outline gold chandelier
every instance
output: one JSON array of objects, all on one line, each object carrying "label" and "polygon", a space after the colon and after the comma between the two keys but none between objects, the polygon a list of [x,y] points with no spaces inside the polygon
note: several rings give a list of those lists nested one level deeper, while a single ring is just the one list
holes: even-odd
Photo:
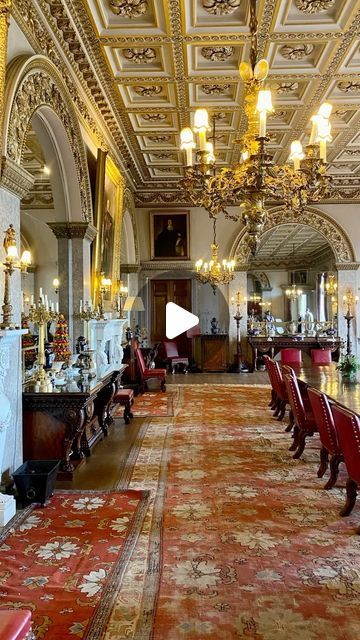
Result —
[{"label": "gold chandelier", "polygon": [[327,280],[325,284],[325,293],[330,296],[334,296],[337,292],[337,287],[336,276],[333,274],[329,274],[327,278]]},{"label": "gold chandelier", "polygon": [[218,255],[218,245],[216,242],[216,218],[213,221],[213,241],[211,245],[211,259],[205,262],[200,258],[195,264],[195,276],[202,284],[210,284],[215,295],[216,292],[216,288],[220,285],[230,284],[234,276],[235,261],[223,259],[222,262],[219,262]]},{"label": "gold chandelier", "polygon": [[[317,114],[311,117],[312,128],[309,142],[303,152],[300,140],[292,141],[289,158],[293,164],[275,165],[267,150],[269,139],[266,130],[267,114],[273,112],[271,91],[263,87],[268,74],[268,62],[263,59],[257,62],[257,33],[256,0],[250,0],[250,21],[251,43],[250,63],[242,62],[239,69],[240,75],[245,87],[244,108],[249,127],[241,140],[242,151],[240,163],[230,167],[217,168],[213,143],[207,141],[206,134],[210,130],[207,109],[198,109],[195,113],[193,131],[189,126],[181,131],[181,148],[186,153],[186,166],[183,184],[195,205],[204,207],[212,218],[223,212],[226,218],[243,221],[248,235],[248,243],[252,254],[256,253],[259,237],[266,221],[266,201],[275,200],[283,202],[287,209],[301,212],[308,203],[319,201],[329,193],[330,178],[326,174],[326,144],[332,140],[329,118],[333,107],[328,103],[322,103]],[[239,213],[235,216],[229,214],[225,206],[240,203]],[[193,163],[193,152],[195,148],[194,133],[198,135],[199,147]],[[215,119],[213,119],[213,141],[215,141]]]},{"label": "gold chandelier", "polygon": [[296,283],[292,284],[291,288],[286,289],[285,292],[286,296],[292,301],[298,300],[296,299],[301,296],[303,292],[302,289],[296,287]]}]

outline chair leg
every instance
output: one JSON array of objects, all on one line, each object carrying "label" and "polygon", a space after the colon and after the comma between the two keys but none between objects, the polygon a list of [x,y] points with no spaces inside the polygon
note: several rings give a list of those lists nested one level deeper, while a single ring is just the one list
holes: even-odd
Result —
[{"label": "chair leg", "polygon": [[340,512],[340,516],[344,517],[350,514],[354,506],[356,501],[357,491],[357,483],[349,477],[347,480],[346,487],[347,499],[345,504],[343,508]]},{"label": "chair leg", "polygon": [[275,410],[273,414],[274,417],[277,417],[279,414],[281,406],[281,399],[279,398],[277,398],[275,408]]},{"label": "chair leg", "polygon": [[130,410],[130,402],[127,402],[125,405],[123,415],[124,420],[125,424],[129,424],[130,423],[130,419],[132,416],[132,414]]},{"label": "chair leg", "polygon": [[285,427],[285,432],[291,432],[292,429],[294,425],[294,418],[292,410],[290,408],[289,415],[289,422],[286,428]]},{"label": "chair leg", "polygon": [[280,408],[280,412],[277,419],[280,421],[284,418],[286,407],[286,401],[282,400],[281,399]]},{"label": "chair leg", "polygon": [[271,398],[269,403],[268,404],[269,407],[274,408],[276,400],[276,393],[274,389],[272,389],[271,392]]},{"label": "chair leg", "polygon": [[343,456],[340,454],[336,454],[331,457],[330,462],[330,476],[328,482],[325,484],[324,489],[327,490],[331,489],[336,483],[338,475],[340,462],[341,463],[343,460]]},{"label": "chair leg", "polygon": [[314,435],[310,432],[300,430],[299,434],[298,443],[298,447],[293,456],[293,459],[299,459],[304,451],[306,442],[306,438],[311,435]]},{"label": "chair leg", "polygon": [[297,425],[294,425],[293,436],[293,441],[290,447],[289,446],[289,451],[294,451],[296,450],[298,446],[299,436],[299,429]]},{"label": "chair leg", "polygon": [[320,465],[318,470],[317,475],[318,478],[322,478],[324,475],[328,467],[329,461],[329,455],[328,450],[324,447],[322,445],[320,452]]},{"label": "chair leg", "polygon": [[161,380],[161,391],[164,392],[166,391],[166,383],[165,378]]}]

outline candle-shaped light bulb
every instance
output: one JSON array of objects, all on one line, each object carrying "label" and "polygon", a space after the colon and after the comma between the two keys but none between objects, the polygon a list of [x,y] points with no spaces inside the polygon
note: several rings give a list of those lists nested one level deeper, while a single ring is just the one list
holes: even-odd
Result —
[{"label": "candle-shaped light bulb", "polygon": [[195,110],[194,121],[194,131],[199,134],[199,146],[201,151],[206,151],[206,131],[210,129],[209,125],[209,121],[208,114],[207,110],[203,108]]},{"label": "candle-shaped light bulb", "polygon": [[317,135],[316,142],[319,142],[319,153],[320,159],[326,162],[326,143],[332,141],[331,130],[331,123],[326,119],[320,116],[318,118],[317,131]]},{"label": "candle-shaped light bulb", "polygon": [[215,161],[214,150],[213,143],[211,142],[207,142],[206,144],[206,148],[207,154],[206,161],[208,164],[216,162]]},{"label": "candle-shaped light bulb", "polygon": [[258,98],[256,110],[260,113],[259,126],[259,137],[266,137],[266,119],[267,113],[271,113],[273,110],[271,94],[271,90],[261,90],[258,94]]},{"label": "candle-shaped light bulb", "polygon": [[180,145],[181,150],[185,150],[186,156],[186,166],[192,166],[193,162],[192,155],[192,150],[196,147],[194,140],[192,131],[190,127],[186,127],[181,130],[180,137],[181,144]]},{"label": "candle-shaped light bulb", "polygon": [[294,164],[294,170],[299,170],[300,168],[300,160],[304,159],[304,154],[302,148],[301,142],[299,140],[295,140],[291,142],[290,157],[289,155],[291,161],[292,160]]},{"label": "candle-shaped light bulb", "polygon": [[332,106],[330,103],[326,102],[325,102],[319,107],[318,114],[318,115],[325,119],[329,119],[332,110]]},{"label": "candle-shaped light bulb", "polygon": [[318,123],[320,119],[321,118],[317,115],[313,115],[310,119],[312,124],[311,134],[310,135],[309,144],[311,145],[315,144],[318,134]]},{"label": "candle-shaped light bulb", "polygon": [[7,258],[12,261],[18,258],[18,253],[16,245],[9,245],[7,249]]},{"label": "candle-shaped light bulb", "polygon": [[30,251],[26,250],[24,250],[21,257],[21,264],[24,266],[28,266],[30,265],[32,260]]},{"label": "candle-shaped light bulb", "polygon": [[83,303],[82,299],[80,299],[79,308],[80,314],[82,313],[83,307]]}]

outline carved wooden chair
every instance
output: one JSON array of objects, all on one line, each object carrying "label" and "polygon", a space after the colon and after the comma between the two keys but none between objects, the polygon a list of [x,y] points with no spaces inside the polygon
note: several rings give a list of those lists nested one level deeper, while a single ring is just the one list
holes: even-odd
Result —
[{"label": "carved wooden chair", "polygon": [[136,354],[138,364],[141,378],[141,390],[143,391],[148,380],[151,379],[156,379],[160,380],[160,386],[163,393],[166,389],[166,369],[158,368],[147,368],[145,364],[144,358],[140,348],[137,348],[135,352]]},{"label": "carved wooden chair", "polygon": [[177,345],[175,341],[163,341],[164,346],[167,360],[171,373],[174,374],[176,369],[179,365],[183,365],[183,372],[186,373],[188,372],[189,361],[187,357],[183,356],[179,356],[178,349]]},{"label": "carved wooden chair", "polygon": [[332,488],[335,484],[337,479],[340,463],[344,461],[338,438],[330,405],[327,396],[323,393],[310,387],[308,389],[308,396],[316,421],[322,446],[320,454],[320,465],[317,474],[319,478],[323,477],[328,467],[329,461],[329,455],[331,456],[330,463],[330,478],[323,488],[327,490]]},{"label": "carved wooden chair", "polygon": [[[347,516],[351,513],[356,501],[357,489],[360,482],[360,419],[356,414],[335,404],[331,406],[335,426],[340,446],[342,451],[348,474],[346,487],[347,499],[343,508],[340,512],[340,516]],[[356,531],[360,534],[360,526]]]},{"label": "carved wooden chair", "polygon": [[306,438],[313,435],[318,430],[316,423],[315,418],[310,406],[305,409],[296,376],[285,373],[283,377],[293,415],[295,427],[294,428],[294,442],[290,448],[291,451],[296,450],[292,458],[296,459],[300,458],[304,450],[306,442]]}]

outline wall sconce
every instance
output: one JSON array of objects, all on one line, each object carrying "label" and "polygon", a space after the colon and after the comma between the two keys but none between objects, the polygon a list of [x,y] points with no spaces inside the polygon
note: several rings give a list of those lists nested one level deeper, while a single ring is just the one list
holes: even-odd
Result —
[{"label": "wall sconce", "polygon": [[58,294],[60,285],[60,282],[58,278],[54,278],[52,284],[54,288],[55,293]]},{"label": "wall sconce", "polygon": [[5,260],[2,264],[5,276],[4,299],[2,308],[3,310],[3,318],[1,326],[1,329],[15,329],[12,320],[12,311],[10,283],[11,276],[14,272],[16,268],[25,273],[27,271],[27,267],[31,264],[31,253],[27,250],[23,251],[21,258],[19,260],[16,242],[16,236],[15,229],[11,223],[6,231],[3,244],[6,254]]},{"label": "wall sconce", "polygon": [[104,312],[104,296],[110,289],[112,285],[112,281],[110,278],[106,278],[104,273],[103,271],[100,275],[99,300],[99,319],[103,320],[105,319]]}]

